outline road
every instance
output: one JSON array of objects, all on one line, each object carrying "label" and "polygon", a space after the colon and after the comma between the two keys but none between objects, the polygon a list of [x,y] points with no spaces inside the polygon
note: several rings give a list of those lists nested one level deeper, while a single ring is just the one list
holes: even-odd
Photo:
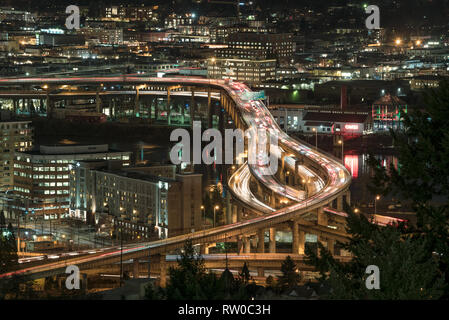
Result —
[{"label": "road", "polygon": [[[149,78],[122,76],[124,77],[92,77],[0,79],[0,86],[18,84],[38,84],[42,85],[59,84],[107,84],[122,83],[141,85],[172,84],[211,87],[224,91],[232,99],[239,110],[243,121],[251,130],[264,129],[272,136],[277,135],[280,147],[291,153],[291,159],[301,159],[305,158],[326,174],[324,178],[317,179],[318,174],[305,167],[299,171],[301,180],[307,175],[314,177],[313,186],[309,187],[314,190],[305,196],[304,192],[285,185],[278,180],[264,161],[266,157],[261,150],[253,153],[257,155],[258,162],[248,164],[249,172],[268,189],[281,196],[292,200],[292,205],[274,212],[263,204],[258,204],[267,214],[252,219],[189,234],[152,242],[131,245],[123,250],[125,254],[132,254],[150,249],[154,252],[165,252],[182,247],[186,240],[190,239],[196,243],[208,243],[238,235],[246,234],[290,220],[299,218],[304,214],[316,209],[326,206],[337,197],[343,195],[347,190],[351,182],[351,175],[338,159],[318,151],[305,144],[291,138],[281,130],[264,104],[260,101],[244,100],[243,96],[251,90],[246,85],[239,83],[230,83],[223,80],[214,80],[183,77],[177,78]],[[25,274],[36,273],[57,268],[63,268],[68,262],[56,262],[40,266],[22,269],[8,274],[0,275],[0,278],[14,274]],[[93,254],[87,257],[73,259],[70,263],[83,264],[93,261],[100,261],[110,257],[120,255],[120,247],[115,247],[111,252],[99,254]],[[246,183],[232,190],[235,196],[249,205],[254,201],[254,195],[251,195]],[[249,181],[247,172],[244,181]],[[250,149],[247,154],[252,154]]]}]

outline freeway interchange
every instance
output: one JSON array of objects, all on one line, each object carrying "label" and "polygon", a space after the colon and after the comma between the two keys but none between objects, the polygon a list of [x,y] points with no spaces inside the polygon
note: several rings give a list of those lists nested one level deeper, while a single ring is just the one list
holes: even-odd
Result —
[{"label": "freeway interchange", "polygon": [[[251,91],[246,85],[232,81],[181,77],[177,78],[155,78],[123,76],[119,77],[92,77],[0,79],[0,87],[11,85],[49,85],[106,84],[149,85],[177,85],[217,89],[231,101],[245,127],[262,129],[278,137],[278,146],[272,148],[273,152],[280,161],[282,156],[286,166],[296,173],[305,184],[307,192],[293,188],[283,183],[271,172],[266,164],[254,163],[244,163],[229,179],[229,187],[233,196],[241,203],[261,213],[258,217],[210,229],[151,242],[146,242],[120,247],[111,247],[106,251],[89,253],[60,261],[49,261],[40,265],[26,267],[6,274],[0,275],[0,279],[14,275],[28,275],[41,276],[53,271],[63,272],[68,264],[77,264],[80,268],[109,263],[115,261],[122,255],[126,258],[148,257],[149,251],[153,254],[166,254],[175,249],[182,247],[188,238],[195,244],[211,243],[250,233],[292,220],[298,220],[305,214],[327,206],[334,200],[348,192],[351,181],[351,175],[338,159],[314,149],[306,144],[293,139],[281,130],[263,103],[257,100],[249,101],[242,97]],[[289,199],[291,204],[278,210],[258,199],[250,190],[249,183],[251,177],[280,197]],[[309,225],[310,230],[333,233],[339,238],[344,236],[326,228]],[[307,160],[301,165],[297,165],[298,159]]]}]

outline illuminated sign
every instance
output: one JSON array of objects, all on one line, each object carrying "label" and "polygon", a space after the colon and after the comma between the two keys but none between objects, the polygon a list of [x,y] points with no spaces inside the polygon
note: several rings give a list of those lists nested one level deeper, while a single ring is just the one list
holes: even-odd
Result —
[{"label": "illuminated sign", "polygon": [[359,128],[360,127],[356,124],[346,124],[345,126],[345,130],[358,130]]}]

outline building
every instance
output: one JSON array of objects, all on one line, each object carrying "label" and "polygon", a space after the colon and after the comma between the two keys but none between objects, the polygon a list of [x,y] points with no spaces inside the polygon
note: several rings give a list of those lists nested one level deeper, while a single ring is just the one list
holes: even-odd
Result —
[{"label": "building", "polygon": [[448,78],[448,77],[435,76],[431,75],[425,75],[421,76],[417,76],[412,78],[410,82],[410,86],[411,90],[420,91],[420,90],[424,90],[428,88],[435,88],[439,87],[441,81],[446,80],[447,82]]},{"label": "building", "polygon": [[208,65],[208,78],[221,79],[229,78],[233,80],[249,83],[256,83],[265,82],[269,80],[274,80],[276,77],[276,60],[274,59],[261,60],[241,59],[214,58],[209,60]]},{"label": "building", "polygon": [[110,150],[107,144],[101,145],[70,145],[40,146],[40,150],[25,152],[16,152],[14,163],[14,196],[22,200],[15,209],[21,212],[28,212],[45,219],[56,219],[68,217],[69,201],[69,196],[70,168],[79,165],[79,161],[100,159],[109,160],[118,160],[122,162],[124,166],[130,166],[130,160],[131,152],[125,152]]},{"label": "building", "polygon": [[341,134],[345,136],[359,136],[371,131],[372,131],[373,125],[368,112],[345,112],[337,110],[329,111],[311,112],[312,111],[307,112],[303,118],[303,131],[307,133],[318,132],[318,133],[337,134]]},{"label": "building", "polygon": [[233,57],[244,58],[258,57],[262,56],[266,59],[275,59],[282,63],[288,63],[292,59],[294,51],[293,36],[289,33],[268,33],[246,32],[237,32],[229,35],[226,42],[228,44],[228,48],[218,50],[217,56],[227,58]]},{"label": "building", "polygon": [[292,132],[297,132],[312,133],[316,132],[322,134],[342,134],[348,136],[361,135],[373,130],[373,123],[369,111],[348,111],[335,108],[315,106],[297,105],[271,105],[270,111],[277,122],[285,131]]},{"label": "building", "polygon": [[176,165],[145,167],[122,168],[120,164],[109,161],[86,161],[71,169],[70,196],[70,216],[86,220],[93,215],[97,224],[103,225],[104,230],[112,235],[116,229],[122,227],[127,234],[131,234],[134,238],[159,239],[191,232],[202,228],[201,206],[202,202],[201,186],[202,174],[176,174]]},{"label": "building", "polygon": [[2,191],[13,189],[14,173],[14,152],[25,152],[32,149],[33,139],[33,129],[31,126],[31,121],[0,121],[0,128],[1,136],[2,162],[0,168],[0,187]]},{"label": "building", "polygon": [[71,45],[77,46],[85,45],[85,39],[83,35],[73,34],[65,34],[45,33],[41,33],[36,35],[36,41],[38,45],[58,46]]},{"label": "building", "polygon": [[389,94],[386,95],[375,101],[372,106],[372,116],[375,130],[380,130],[397,129],[402,128],[403,115],[408,112],[408,108],[406,103],[402,100],[396,96],[393,96]]},{"label": "building", "polygon": [[106,18],[125,19],[132,21],[150,21],[156,18],[153,12],[153,6],[127,6],[121,5],[119,6],[109,6],[105,8],[104,15]]}]

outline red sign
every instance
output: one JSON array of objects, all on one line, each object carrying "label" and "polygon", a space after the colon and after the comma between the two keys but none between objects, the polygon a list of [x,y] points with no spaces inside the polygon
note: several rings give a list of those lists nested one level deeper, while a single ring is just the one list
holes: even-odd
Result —
[{"label": "red sign", "polygon": [[359,126],[356,124],[346,124],[345,126],[345,130],[350,130],[355,131],[359,129]]}]

